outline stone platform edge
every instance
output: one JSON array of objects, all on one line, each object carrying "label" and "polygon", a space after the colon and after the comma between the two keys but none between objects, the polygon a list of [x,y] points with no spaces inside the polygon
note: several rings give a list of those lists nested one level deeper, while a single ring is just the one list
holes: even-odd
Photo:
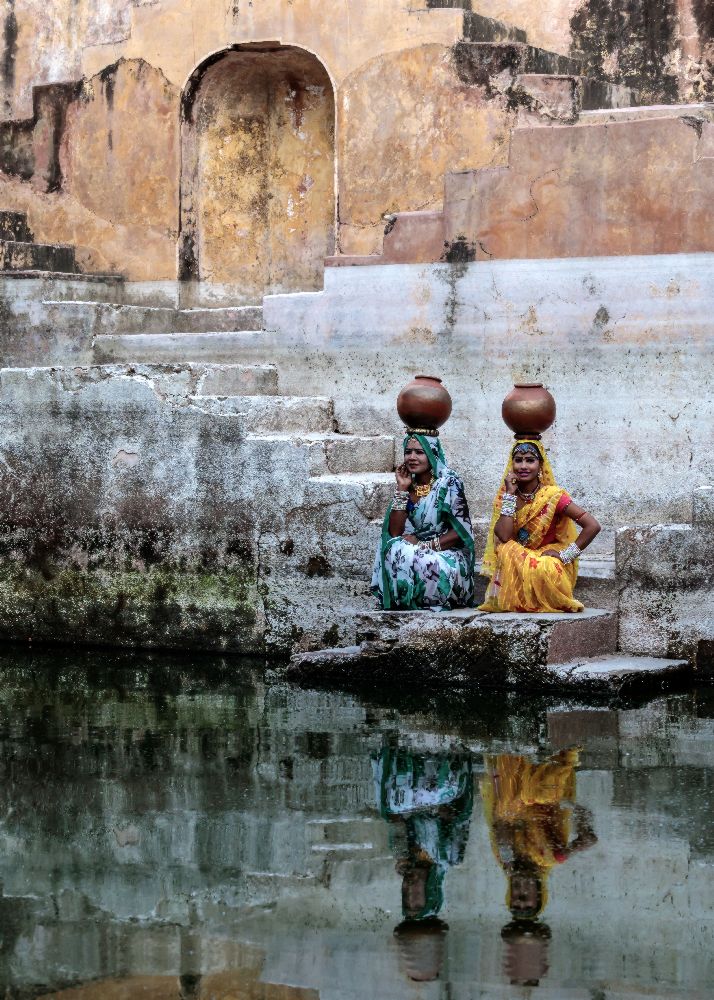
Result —
[{"label": "stone platform edge", "polygon": [[668,689],[692,678],[694,669],[687,660],[634,656],[617,651],[617,615],[610,611],[590,608],[580,613],[566,614],[487,613],[472,609],[438,612],[377,611],[357,614],[356,645],[293,654],[287,669],[287,678],[304,683],[408,680],[426,684],[446,683],[455,687],[534,690],[571,690],[599,694]]}]

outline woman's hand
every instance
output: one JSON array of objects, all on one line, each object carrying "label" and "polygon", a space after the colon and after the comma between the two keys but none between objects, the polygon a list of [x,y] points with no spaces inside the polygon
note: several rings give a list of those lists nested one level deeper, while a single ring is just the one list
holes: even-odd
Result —
[{"label": "woman's hand", "polygon": [[511,470],[506,475],[504,482],[505,491],[511,495],[515,495],[517,491],[517,485],[518,481],[515,473]]},{"label": "woman's hand", "polygon": [[402,539],[412,544],[418,544],[418,538],[413,534],[402,534]]},{"label": "woman's hand", "polygon": [[408,471],[405,464],[402,464],[397,467],[395,474],[396,478],[397,489],[401,491],[409,491],[412,484],[411,474]]},{"label": "woman's hand", "polygon": [[549,556],[557,559],[561,561],[559,552],[553,549],[548,549],[541,553],[542,556]]}]

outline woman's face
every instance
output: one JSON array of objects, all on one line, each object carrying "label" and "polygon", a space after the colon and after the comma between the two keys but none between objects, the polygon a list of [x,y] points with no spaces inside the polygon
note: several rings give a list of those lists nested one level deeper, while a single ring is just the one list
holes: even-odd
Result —
[{"label": "woman's face", "polygon": [[404,455],[404,459],[407,469],[410,474],[419,474],[425,472],[429,469],[429,462],[425,452],[419,443],[416,439],[409,439],[406,444]]},{"label": "woman's face", "polygon": [[513,470],[520,485],[528,486],[536,482],[541,468],[541,463],[539,459],[530,452],[518,452],[513,456],[512,463]]}]

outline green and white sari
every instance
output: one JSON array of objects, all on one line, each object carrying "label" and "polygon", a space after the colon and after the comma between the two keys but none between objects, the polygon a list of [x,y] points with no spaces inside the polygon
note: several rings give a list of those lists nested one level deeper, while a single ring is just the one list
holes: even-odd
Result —
[{"label": "green and white sari", "polygon": [[[462,481],[448,466],[438,438],[410,432],[404,440],[416,439],[424,450],[435,478],[430,493],[414,505],[410,500],[404,534],[414,534],[419,541],[415,544],[407,541],[401,536],[391,537],[388,530],[391,503],[384,518],[381,542],[376,556],[372,578],[372,592],[385,610],[405,610],[428,609],[437,611],[457,607],[471,607],[474,603],[474,547],[472,527]],[[419,544],[441,535],[452,528],[457,532],[463,547],[439,552],[423,547]]]}]

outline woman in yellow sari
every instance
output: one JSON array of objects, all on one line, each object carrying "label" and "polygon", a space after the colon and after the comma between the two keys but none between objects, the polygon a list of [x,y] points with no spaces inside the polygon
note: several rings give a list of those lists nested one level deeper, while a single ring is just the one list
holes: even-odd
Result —
[{"label": "woman in yellow sari", "polygon": [[596,519],[573,501],[566,491],[556,484],[548,457],[538,440],[522,440],[512,450],[504,481],[495,499],[491,524],[481,572],[490,577],[485,603],[479,609],[488,612],[580,612],[584,606],[573,597],[577,573],[577,560],[583,550],[601,530]]}]

